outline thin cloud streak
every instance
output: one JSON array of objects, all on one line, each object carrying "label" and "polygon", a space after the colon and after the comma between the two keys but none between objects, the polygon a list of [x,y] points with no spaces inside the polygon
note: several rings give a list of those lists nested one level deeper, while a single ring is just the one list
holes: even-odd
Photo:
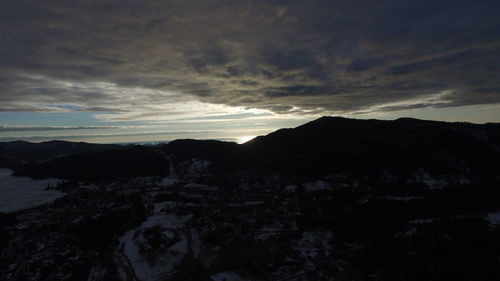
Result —
[{"label": "thin cloud streak", "polygon": [[129,126],[21,126],[13,125],[15,126],[4,125],[0,125],[0,134],[1,132],[34,131],[44,131],[77,130],[91,130],[114,129],[122,129],[133,128]]}]

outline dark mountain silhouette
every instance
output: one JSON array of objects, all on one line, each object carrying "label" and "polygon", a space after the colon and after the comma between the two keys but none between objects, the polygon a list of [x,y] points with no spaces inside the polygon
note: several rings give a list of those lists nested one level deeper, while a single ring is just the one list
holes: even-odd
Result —
[{"label": "dark mountain silhouette", "polygon": [[56,141],[52,141],[37,143],[33,143],[25,141],[13,141],[11,142],[0,142],[0,168],[11,168],[23,163],[41,161],[45,161],[59,157],[79,153],[95,151],[101,151],[120,148],[120,145],[106,144],[95,144],[80,142]]},{"label": "dark mountain silhouette", "polygon": [[[496,172],[500,167],[500,124],[489,124],[453,123],[403,118],[392,121],[351,119],[336,117],[324,117],[292,129],[281,129],[267,135],[258,137],[241,145],[229,142],[193,140],[177,140],[161,146],[149,147],[138,146],[104,151],[111,146],[90,145],[79,148],[79,152],[93,149],[91,153],[85,152],[42,162],[36,160],[15,169],[17,175],[28,175],[34,177],[55,176],[65,178],[152,175],[161,175],[169,170],[155,166],[167,167],[171,161],[176,165],[189,159],[208,160],[214,171],[230,171],[242,170],[263,173],[272,173],[276,172],[313,179],[339,173],[348,173],[360,176],[378,177],[385,173],[390,172],[403,179],[408,179],[415,171],[422,170],[431,174],[460,175],[471,179],[484,180],[496,180]],[[34,151],[45,149],[37,145],[47,146],[49,144],[32,144]],[[68,148],[64,151],[70,151],[71,143],[64,143]],[[42,159],[43,154],[30,160]]]},{"label": "dark mountain silhouette", "polygon": [[499,152],[500,142],[500,126],[496,124],[479,125],[468,123],[452,123],[403,118],[392,121],[347,119],[338,117],[324,117],[292,129],[281,129],[265,136],[260,136],[239,146],[233,143],[210,141],[178,140],[163,146],[165,154],[172,155],[174,160],[183,160],[191,158],[205,159],[212,162],[215,168],[240,169],[269,173],[277,172],[314,178],[342,172],[368,176],[379,175],[387,170],[406,177],[418,169],[437,174],[460,174],[475,178],[486,177],[493,177],[500,166]]},{"label": "dark mountain silhouette", "polygon": [[162,149],[166,155],[171,155],[174,161],[183,161],[194,158],[207,160],[222,165],[225,163],[233,163],[238,160],[238,158],[242,156],[242,147],[236,143],[211,140],[179,139],[181,140],[176,140],[164,145]]},{"label": "dark mountain silhouette", "polygon": [[132,146],[109,150],[86,152],[65,156],[42,162],[31,162],[14,168],[14,176],[29,176],[36,179],[51,177],[73,180],[92,180],[109,179],[119,177],[130,177],[143,176],[164,175],[168,170],[168,163],[163,156],[153,149],[145,146]]},{"label": "dark mountain silhouette", "polygon": [[378,173],[387,169],[405,173],[421,168],[438,173],[450,172],[479,174],[492,172],[499,167],[500,126],[496,124],[479,125],[467,123],[451,123],[404,118],[393,121],[369,120],[360,120],[335,117],[323,117],[293,129],[281,129],[266,136],[258,137],[242,145],[249,163],[253,169],[274,170],[319,176],[337,172]]}]

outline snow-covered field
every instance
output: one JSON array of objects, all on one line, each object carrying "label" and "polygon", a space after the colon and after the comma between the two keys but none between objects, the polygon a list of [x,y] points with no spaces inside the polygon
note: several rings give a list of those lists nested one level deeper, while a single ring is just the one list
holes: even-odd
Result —
[{"label": "snow-covered field", "polygon": [[[120,240],[122,249],[131,264],[137,278],[142,281],[151,281],[164,280],[175,273],[175,270],[189,250],[187,237],[182,232],[185,222],[191,218],[190,216],[181,217],[173,214],[163,214],[161,212],[149,217],[142,225],[135,229],[128,231]],[[169,245],[164,247],[158,247],[158,245]]]},{"label": "snow-covered field", "polygon": [[56,190],[45,190],[48,184],[55,184],[60,180],[56,179],[35,180],[25,177],[14,177],[10,174],[13,172],[9,169],[0,169],[0,212],[11,212],[27,208],[49,202],[63,195],[62,193]]},{"label": "snow-covered field", "polygon": [[500,224],[500,211],[496,211],[498,212],[489,213],[486,215],[486,219],[489,223],[493,225],[497,225]]}]

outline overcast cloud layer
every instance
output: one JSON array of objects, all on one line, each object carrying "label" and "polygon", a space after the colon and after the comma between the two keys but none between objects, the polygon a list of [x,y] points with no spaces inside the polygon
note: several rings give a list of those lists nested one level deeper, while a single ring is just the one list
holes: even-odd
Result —
[{"label": "overcast cloud layer", "polygon": [[[101,118],[137,120],[199,111],[199,115],[230,113],[226,107],[256,108],[276,113],[303,114],[383,112],[411,109],[500,103],[500,1],[496,0],[385,0],[270,1],[190,0],[175,1],[113,0],[7,0],[0,3],[0,111],[85,111],[102,112]],[[218,106],[202,108],[206,103]]]}]

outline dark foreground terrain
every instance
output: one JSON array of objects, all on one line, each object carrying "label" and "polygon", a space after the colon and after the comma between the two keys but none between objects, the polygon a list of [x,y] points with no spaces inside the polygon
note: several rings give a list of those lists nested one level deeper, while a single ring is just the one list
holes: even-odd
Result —
[{"label": "dark foreground terrain", "polygon": [[449,123],[406,119],[392,121],[360,120],[325,117],[293,129],[283,129],[241,145],[215,141],[179,140],[156,146],[104,146],[58,142],[50,142],[51,149],[32,157],[25,149],[33,150],[48,144],[0,143],[0,167],[13,169],[15,175],[37,178],[57,177],[66,180],[55,186],[66,194],[52,203],[12,213],[0,214],[0,280],[475,280],[500,280],[500,126],[496,124]]}]

